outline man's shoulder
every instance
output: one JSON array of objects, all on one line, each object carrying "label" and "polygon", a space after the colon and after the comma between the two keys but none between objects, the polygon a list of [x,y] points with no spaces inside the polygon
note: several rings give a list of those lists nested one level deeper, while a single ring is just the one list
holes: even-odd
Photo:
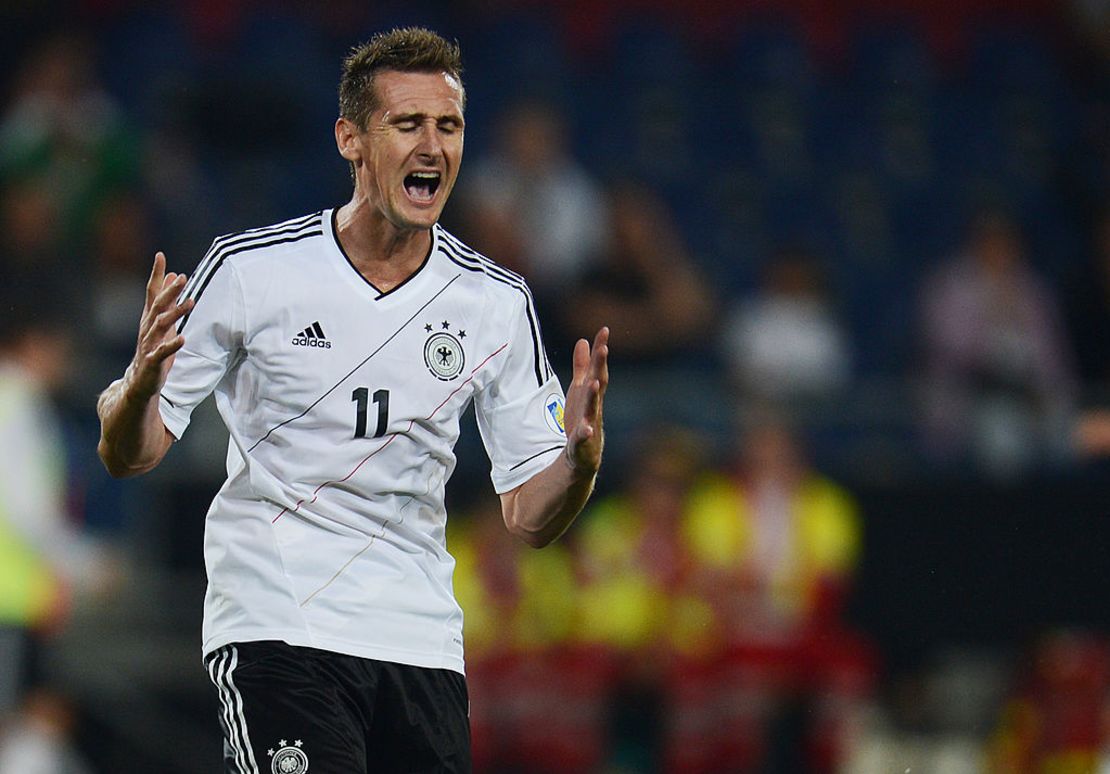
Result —
[{"label": "man's shoulder", "polygon": [[313,213],[285,220],[269,225],[226,233],[215,238],[206,257],[222,260],[245,254],[277,249],[282,249],[286,246],[309,241],[315,238],[324,236],[323,211],[317,211]]},{"label": "man's shoulder", "polygon": [[437,224],[437,250],[457,267],[464,270],[464,274],[481,283],[493,292],[506,292],[523,294],[530,299],[531,293],[523,276],[474,249]]}]

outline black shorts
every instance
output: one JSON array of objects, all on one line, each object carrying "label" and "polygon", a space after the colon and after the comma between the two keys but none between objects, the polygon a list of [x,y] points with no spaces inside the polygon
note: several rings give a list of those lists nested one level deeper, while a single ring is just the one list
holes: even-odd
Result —
[{"label": "black shorts", "polygon": [[205,663],[220,699],[220,721],[224,737],[225,771],[230,774],[358,774],[365,772],[469,772],[471,767],[467,688],[464,676],[451,670],[423,668],[350,656],[273,641],[225,645],[206,657]]}]

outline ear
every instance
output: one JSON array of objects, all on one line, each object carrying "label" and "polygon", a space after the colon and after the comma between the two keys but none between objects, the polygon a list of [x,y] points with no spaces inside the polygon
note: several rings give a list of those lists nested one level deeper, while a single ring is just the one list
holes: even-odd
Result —
[{"label": "ear", "polygon": [[358,163],[361,159],[361,151],[358,141],[360,133],[357,127],[348,119],[341,117],[335,123],[335,135],[337,147],[341,156],[350,163]]}]

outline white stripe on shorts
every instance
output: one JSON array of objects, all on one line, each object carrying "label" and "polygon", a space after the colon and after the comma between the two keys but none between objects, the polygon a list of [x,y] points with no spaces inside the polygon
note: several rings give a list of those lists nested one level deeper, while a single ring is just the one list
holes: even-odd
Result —
[{"label": "white stripe on shorts", "polygon": [[244,712],[242,697],[234,683],[233,672],[238,662],[237,649],[233,646],[226,646],[210,662],[208,667],[210,677],[215,685],[223,708],[223,718],[228,737],[228,742],[234,754],[234,761],[241,774],[260,774],[251,745]]}]

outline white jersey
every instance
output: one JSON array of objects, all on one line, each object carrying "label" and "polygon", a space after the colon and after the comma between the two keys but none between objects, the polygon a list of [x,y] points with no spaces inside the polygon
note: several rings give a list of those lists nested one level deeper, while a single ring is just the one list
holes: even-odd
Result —
[{"label": "white jersey", "polygon": [[530,293],[522,278],[473,251],[436,224],[428,257],[415,275],[387,293],[378,292],[352,265],[336,239],[333,210],[217,239],[183,291],[197,303],[179,326],[185,337],[160,398],[161,415],[169,431],[180,438],[195,407],[212,391],[230,434],[226,481],[207,512],[204,546],[208,585],[204,608],[203,649],[206,654],[227,643],[268,639],[412,665],[463,671],[462,616],[451,589],[454,561],[445,548],[444,486],[453,469],[460,414],[473,399],[481,435],[491,461],[493,486],[500,493],[516,487],[550,464],[565,444],[562,388],[547,362]]}]

